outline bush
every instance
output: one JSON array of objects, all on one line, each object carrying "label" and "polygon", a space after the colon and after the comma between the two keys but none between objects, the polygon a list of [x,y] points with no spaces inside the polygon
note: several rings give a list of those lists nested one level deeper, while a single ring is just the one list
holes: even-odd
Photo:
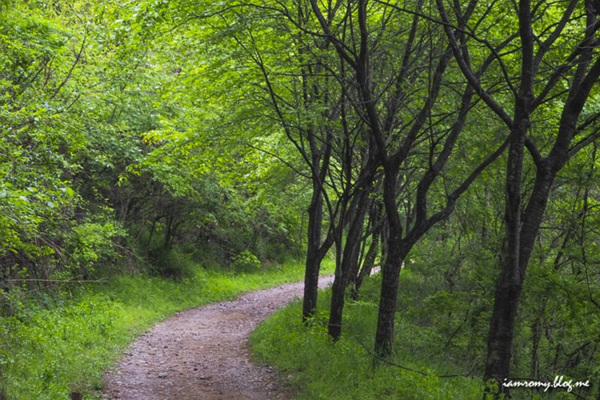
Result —
[{"label": "bush", "polygon": [[71,231],[65,234],[65,252],[69,257],[66,268],[59,277],[66,279],[72,277],[87,278],[95,272],[95,268],[100,267],[110,266],[117,263],[120,256],[115,246],[116,239],[125,237],[125,231],[120,227],[118,223],[107,219],[106,221],[84,221],[80,224],[73,227]]},{"label": "bush", "polygon": [[260,261],[251,251],[245,250],[235,256],[231,264],[234,270],[239,273],[244,273],[257,272],[261,269],[262,265]]},{"label": "bush", "polygon": [[168,278],[177,280],[191,278],[194,273],[194,265],[191,260],[176,249],[163,249],[158,255],[154,263],[153,267],[155,274],[165,278]]}]

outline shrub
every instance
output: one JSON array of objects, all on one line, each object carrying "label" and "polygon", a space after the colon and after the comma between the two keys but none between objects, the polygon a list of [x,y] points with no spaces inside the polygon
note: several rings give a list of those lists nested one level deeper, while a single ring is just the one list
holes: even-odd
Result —
[{"label": "shrub", "polygon": [[231,264],[234,270],[239,273],[242,272],[246,273],[259,271],[261,269],[262,265],[260,261],[251,251],[245,250],[235,256]]}]

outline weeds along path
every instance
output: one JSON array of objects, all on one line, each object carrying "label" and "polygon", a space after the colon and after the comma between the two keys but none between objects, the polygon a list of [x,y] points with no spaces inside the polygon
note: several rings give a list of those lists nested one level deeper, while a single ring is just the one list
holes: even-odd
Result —
[{"label": "weeds along path", "polygon": [[[243,400],[288,399],[291,395],[277,385],[277,377],[268,366],[259,366],[251,363],[248,342],[249,335],[262,320],[295,298],[302,296],[303,283],[296,283],[249,293],[229,302],[223,302],[185,311],[163,321],[132,343],[115,369],[104,376],[105,387],[103,399],[144,400],[174,399],[181,400],[201,399],[206,400]],[[321,287],[331,284],[333,277],[321,277]]]}]

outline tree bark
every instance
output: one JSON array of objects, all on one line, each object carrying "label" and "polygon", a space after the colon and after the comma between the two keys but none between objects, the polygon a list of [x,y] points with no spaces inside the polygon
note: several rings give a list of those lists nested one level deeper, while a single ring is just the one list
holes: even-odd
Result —
[{"label": "tree bark", "polygon": [[350,272],[354,269],[358,262],[362,234],[364,221],[368,206],[368,199],[369,191],[363,188],[358,190],[358,196],[356,199],[356,207],[354,213],[348,232],[343,252],[343,256],[341,264],[336,270],[336,274],[332,288],[332,295],[328,332],[333,340],[338,340],[341,335],[343,310],[345,302],[345,292],[349,282]]},{"label": "tree bark", "polygon": [[403,245],[402,236],[403,230],[396,206],[397,171],[385,164],[384,187],[384,204],[388,225],[387,250],[385,261],[382,267],[382,280],[377,327],[374,349],[375,357],[386,358],[391,354],[393,347],[395,318],[400,269],[407,254],[407,248]]},{"label": "tree bark", "polygon": [[307,249],[305,267],[304,291],[303,304],[302,319],[304,323],[314,315],[317,305],[319,276],[322,258],[321,241],[323,210],[323,201],[321,191],[317,184],[313,184],[313,192],[311,201],[308,210]]},{"label": "tree bark", "polygon": [[522,99],[517,103],[516,110],[517,116],[511,134],[507,164],[506,187],[505,185],[506,198],[504,218],[505,222],[505,234],[501,260],[501,271],[497,281],[493,311],[488,336],[486,366],[484,378],[486,382],[491,379],[497,381],[499,390],[497,394],[504,393],[503,380],[508,377],[510,365],[514,327],[525,272],[520,270],[520,245],[522,202],[521,194],[524,150],[526,133],[529,126],[528,104]]}]

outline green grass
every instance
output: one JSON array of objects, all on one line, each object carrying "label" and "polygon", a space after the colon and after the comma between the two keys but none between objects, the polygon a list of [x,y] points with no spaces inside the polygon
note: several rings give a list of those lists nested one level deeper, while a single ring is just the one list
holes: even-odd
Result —
[{"label": "green grass", "polygon": [[[364,284],[359,302],[347,300],[344,312],[343,333],[339,341],[333,344],[327,333],[327,321],[330,302],[330,290],[322,291],[319,297],[319,311],[307,328],[298,321],[301,309],[301,302],[294,302],[267,319],[251,334],[251,345],[254,357],[280,371],[297,399],[358,400],[382,399],[423,400],[481,400],[483,396],[482,374],[485,351],[485,335],[472,333],[480,330],[475,322],[470,329],[458,329],[464,320],[460,304],[444,293],[430,290],[431,281],[407,269],[403,273],[399,296],[394,354],[388,362],[374,365],[372,354],[378,307],[378,298],[381,276],[370,277]],[[538,391],[526,388],[511,390],[514,399],[583,399],[563,390]],[[448,314],[451,308],[455,314]]]},{"label": "green grass", "polygon": [[98,398],[102,385],[101,377],[104,371],[112,365],[126,345],[157,322],[176,312],[212,302],[231,299],[244,292],[300,280],[303,276],[303,267],[299,264],[290,263],[285,266],[251,274],[233,274],[196,268],[191,278],[177,281],[145,276],[120,276],[112,278],[106,283],[66,290],[61,293],[50,295],[42,293],[35,296],[19,296],[13,292],[4,294],[5,317],[0,318],[0,399],[69,399],[71,392],[83,393],[85,398]]},{"label": "green grass", "polygon": [[[281,371],[299,399],[404,399],[408,400],[447,399],[482,399],[481,380],[462,377],[452,378],[439,378],[438,375],[461,373],[452,363],[436,355],[429,346],[439,340],[433,330],[403,324],[397,339],[396,353],[391,361],[397,365],[373,365],[371,351],[377,314],[376,292],[379,278],[372,278],[364,289],[368,293],[362,301],[347,303],[344,322],[344,333],[338,342],[332,343],[327,334],[326,325],[330,295],[328,291],[320,293],[320,311],[308,328],[297,323],[301,305],[297,302],[276,313],[261,324],[251,337],[252,348],[256,357]],[[427,376],[399,367],[400,366],[428,374]]]}]

